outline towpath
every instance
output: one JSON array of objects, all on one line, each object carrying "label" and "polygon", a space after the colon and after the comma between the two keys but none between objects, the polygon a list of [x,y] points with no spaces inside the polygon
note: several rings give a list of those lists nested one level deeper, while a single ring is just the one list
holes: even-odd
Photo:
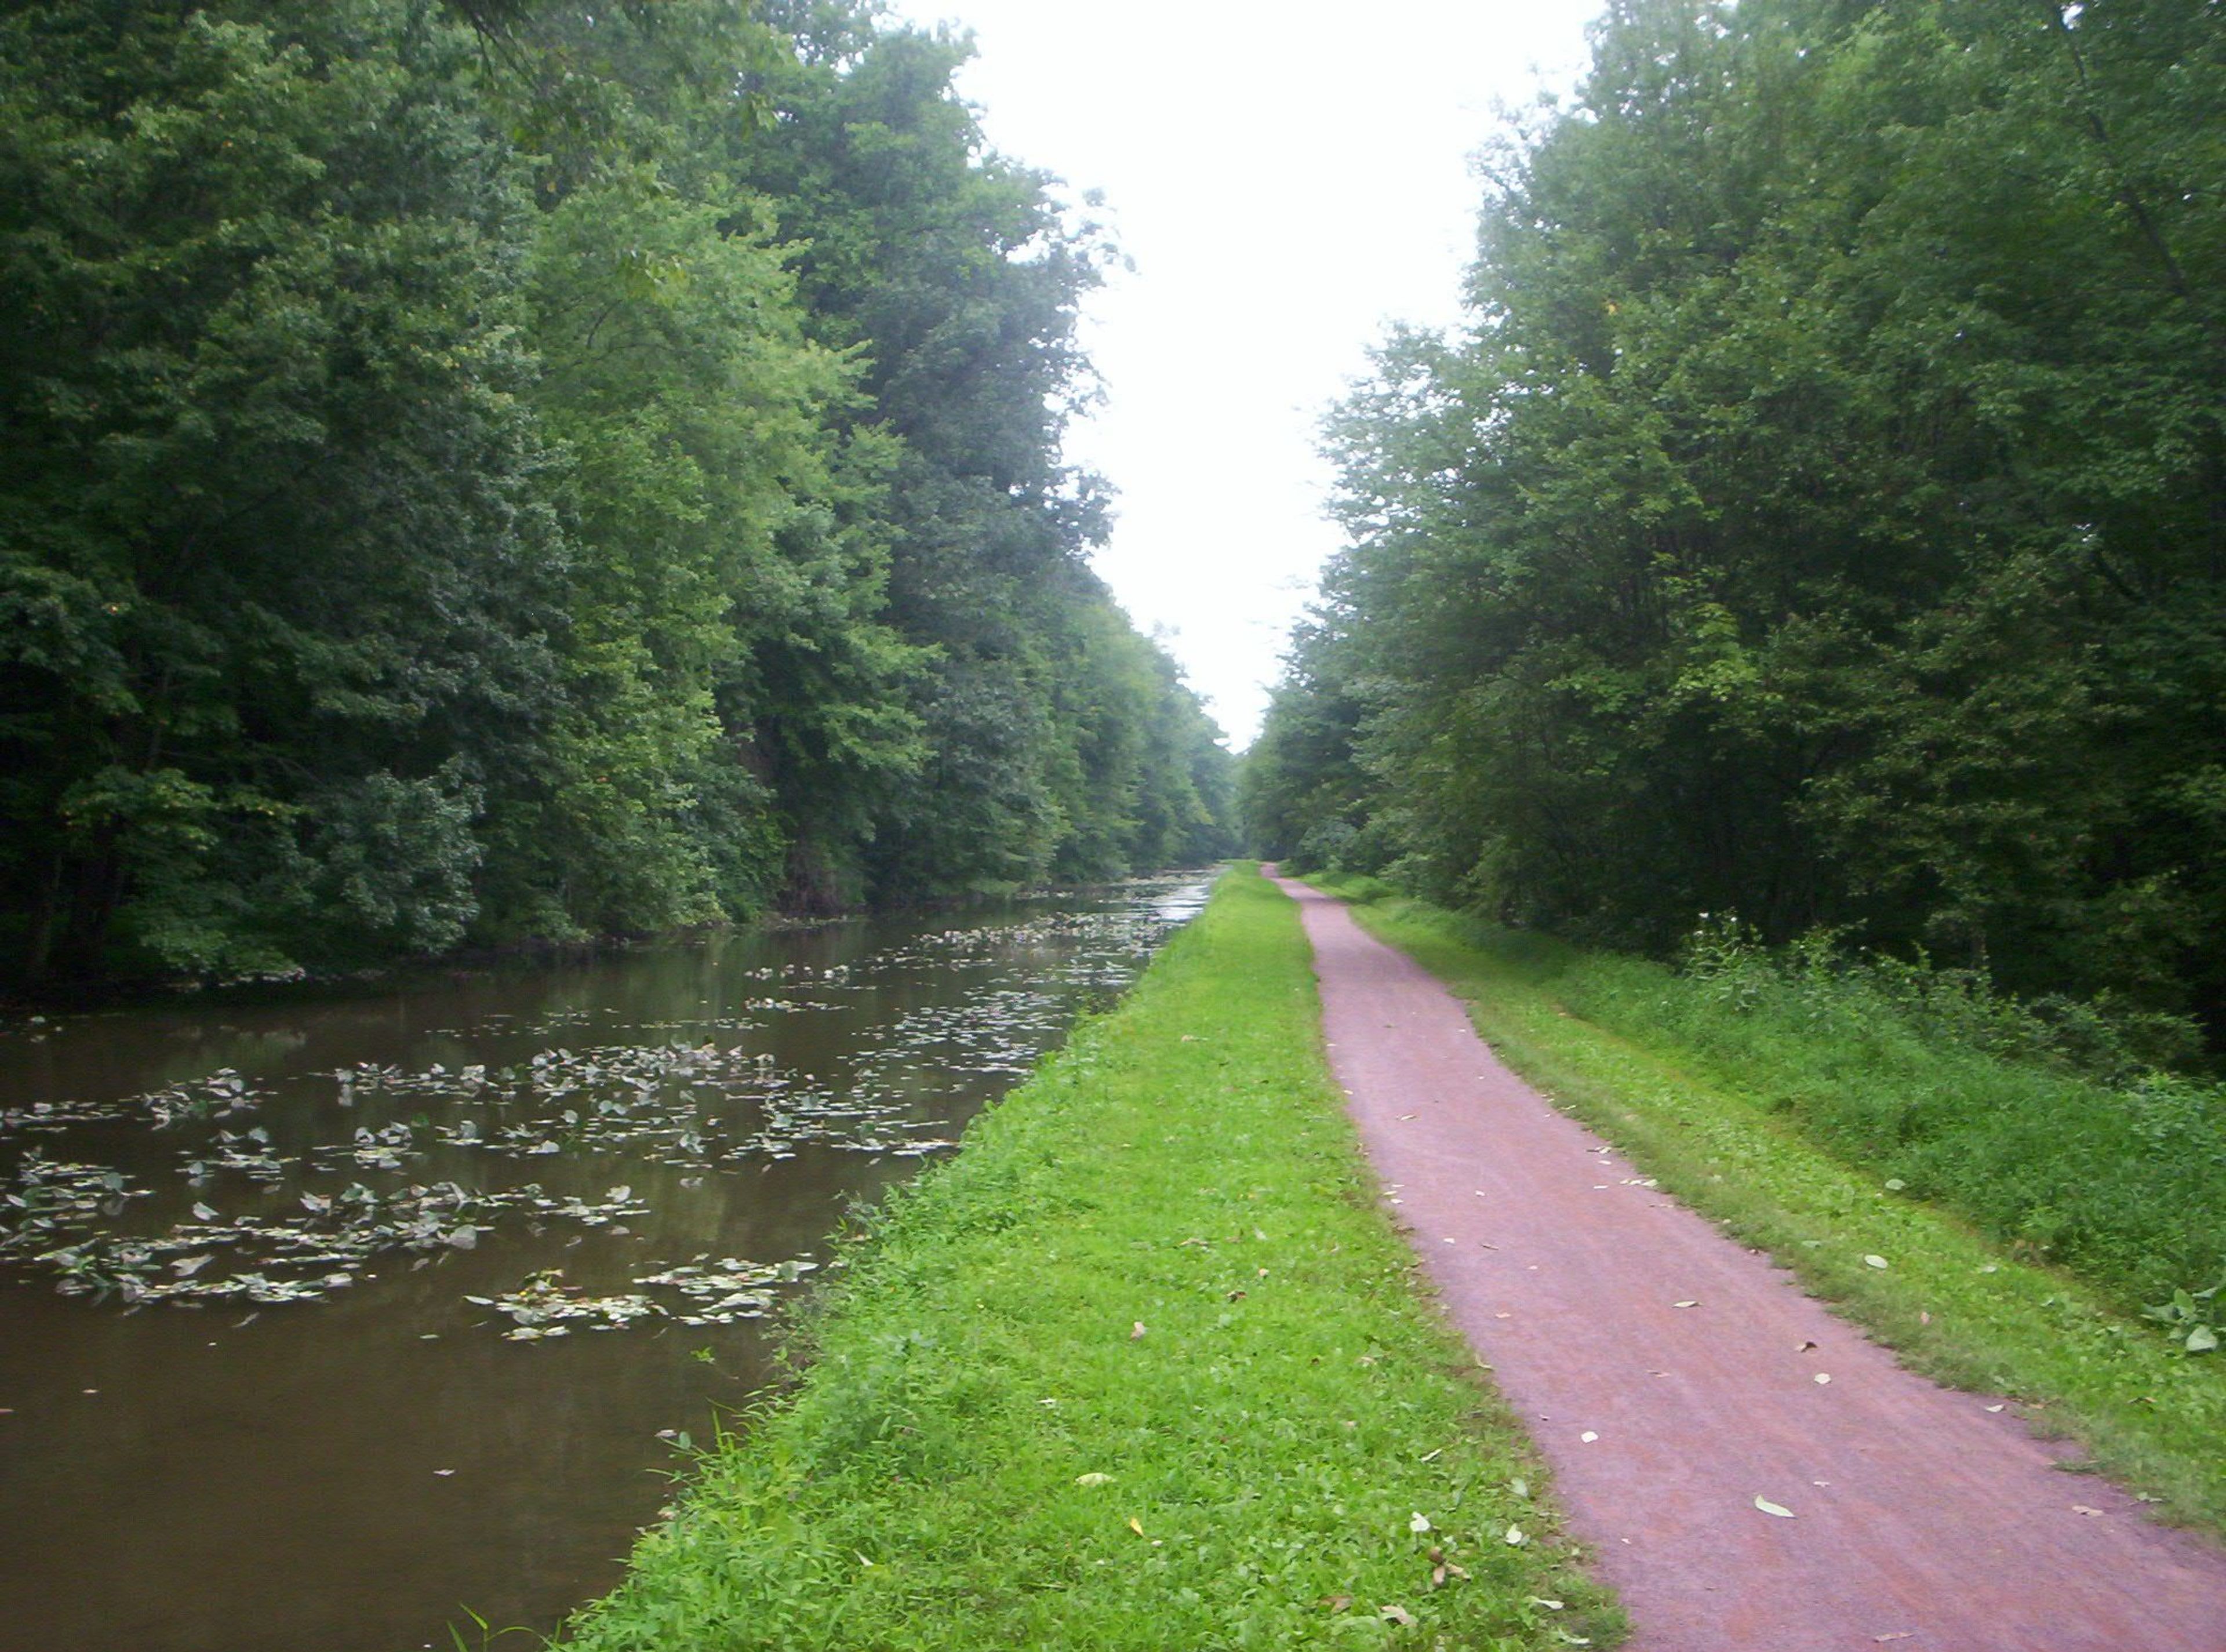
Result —
[{"label": "towpath", "polygon": [[2065,1476],[2013,1412],[1921,1380],[1801,1292],[1790,1276],[1652,1188],[1618,1153],[1548,1103],[1496,1060],[1451,994],[1409,958],[1363,933],[1340,903],[1279,879],[1301,905],[1321,984],[1329,1054],[1365,1144],[1444,1301],[1550,1461],[1575,1528],[1631,1616],[1631,1652],[1848,1652],[1889,1644],[1913,1652],[2220,1652],[2226,1648],[2226,1555],[2210,1542],[2153,1525],[2132,1497],[2093,1477]]}]

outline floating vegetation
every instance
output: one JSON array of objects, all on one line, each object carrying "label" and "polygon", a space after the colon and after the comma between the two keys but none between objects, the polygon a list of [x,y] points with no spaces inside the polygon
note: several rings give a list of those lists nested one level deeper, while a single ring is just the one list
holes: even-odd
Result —
[{"label": "floating vegetation", "polygon": [[235,1071],[226,1067],[199,1079],[118,1099],[39,1102],[26,1107],[0,1108],[0,1135],[19,1131],[54,1131],[79,1124],[149,1119],[159,1129],[183,1120],[205,1120],[229,1116],[251,1109],[270,1092],[254,1089]]},{"label": "floating vegetation", "polygon": [[217,1130],[213,1149],[187,1159],[186,1175],[196,1185],[204,1183],[220,1172],[238,1172],[258,1181],[277,1182],[286,1175],[285,1166],[296,1160],[271,1152],[270,1132],[260,1125],[241,1134],[222,1129]]},{"label": "floating vegetation", "polygon": [[506,1340],[525,1341],[566,1337],[576,1325],[592,1330],[619,1330],[641,1318],[663,1316],[663,1310],[645,1295],[637,1293],[602,1296],[588,1296],[582,1287],[564,1283],[560,1268],[548,1268],[534,1274],[514,1290],[499,1297],[467,1296],[467,1302],[494,1308],[512,1319],[512,1328],[504,1333]]},{"label": "floating vegetation", "polygon": [[[679,1201],[680,1244],[720,1242],[719,1222],[768,1198],[755,1173],[813,1153],[912,1160],[952,1148],[961,1115],[1057,1043],[1078,1005],[1129,982],[1171,925],[1194,912],[1205,886],[1159,879],[1108,893],[1103,910],[1040,914],[918,934],[849,961],[705,969],[698,1013],[629,1021],[616,1010],[550,1005],[526,1016],[494,1009],[354,1062],[247,1074],[230,1065],[127,1096],[34,1096],[0,1109],[0,1262],[47,1272],[61,1292],[137,1306],[317,1302],[349,1290],[390,1260],[404,1272],[452,1261],[497,1238],[536,1262],[594,1238],[599,1278],[620,1268],[630,1288],[601,1295],[544,1265],[511,1292],[470,1299],[496,1311],[517,1341],[645,1324],[720,1325],[761,1315],[813,1263],[712,1258],[663,1265],[607,1248],[642,1245],[658,1198]],[[795,1018],[839,1013],[846,1019],[829,1033]]]},{"label": "floating vegetation", "polygon": [[690,1326],[729,1323],[735,1319],[763,1317],[775,1301],[772,1286],[796,1283],[818,1266],[810,1260],[798,1259],[769,1265],[749,1263],[729,1257],[713,1263],[706,1252],[684,1263],[636,1279],[638,1286],[671,1287],[685,1305],[672,1313],[680,1324]]},{"label": "floating vegetation", "polygon": [[122,1172],[106,1166],[51,1160],[34,1148],[24,1154],[16,1166],[15,1185],[0,1202],[7,1215],[0,1222],[0,1257],[37,1250],[52,1238],[122,1216],[130,1200],[149,1197],[152,1190],[132,1187]]},{"label": "floating vegetation", "polygon": [[677,1301],[661,1302],[646,1290],[600,1295],[564,1280],[562,1268],[548,1268],[529,1275],[517,1288],[499,1296],[466,1294],[466,1302],[495,1310],[512,1322],[503,1334],[506,1341],[534,1341],[565,1336],[575,1328],[595,1331],[620,1330],[646,1321],[667,1321],[694,1328],[765,1317],[778,1300],[773,1287],[798,1282],[818,1265],[806,1258],[763,1265],[727,1257],[713,1263],[706,1252],[689,1261],[637,1278],[638,1287],[665,1288]]}]

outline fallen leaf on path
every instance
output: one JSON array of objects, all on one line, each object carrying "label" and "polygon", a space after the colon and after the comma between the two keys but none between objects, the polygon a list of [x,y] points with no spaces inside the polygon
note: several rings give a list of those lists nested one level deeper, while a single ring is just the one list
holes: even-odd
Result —
[{"label": "fallen leaf on path", "polygon": [[1672,1304],[1674,1308],[1683,1309],[1698,1306],[1699,1303],[1697,1299],[1685,1299],[1676,1301]]},{"label": "fallen leaf on path", "polygon": [[2072,1508],[2075,1513],[2087,1516],[2102,1516],[2106,1512],[2101,1509],[2084,1505],[2074,1504]]},{"label": "fallen leaf on path", "polygon": [[1596,1432],[1591,1431],[1583,1431],[1580,1436],[1580,1443],[1592,1443],[1596,1441],[1600,1437]]},{"label": "fallen leaf on path", "polygon": [[1816,1349],[1819,1346],[1814,1340],[1804,1340],[1798,1346],[1796,1352],[1806,1352]]},{"label": "fallen leaf on path", "polygon": [[1997,1403],[1983,1407],[1987,1412],[1996,1414],[2000,1413],[2005,1409],[2004,1404]]},{"label": "fallen leaf on path", "polygon": [[1832,1380],[1829,1375],[1826,1373],[1816,1373],[1813,1379],[1817,1385],[1828,1385]]},{"label": "fallen leaf on path", "polygon": [[1790,1509],[1758,1496],[1753,1499],[1753,1506],[1762,1512],[1773,1516],[1790,1519],[1796,1517]]},{"label": "fallen leaf on path", "polygon": [[1397,1115],[1399,1121],[1402,1121],[1414,1120],[1419,1115],[1413,1113]]},{"label": "fallen leaf on path", "polygon": [[1898,1631],[1872,1636],[1873,1642],[1882,1643],[1913,1638],[1917,1631]]}]

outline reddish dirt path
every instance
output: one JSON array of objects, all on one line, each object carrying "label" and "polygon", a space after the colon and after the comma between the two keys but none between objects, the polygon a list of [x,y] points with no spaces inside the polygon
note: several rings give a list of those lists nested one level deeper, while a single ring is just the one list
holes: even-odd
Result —
[{"label": "reddish dirt path", "polygon": [[[1493,1058],[1450,994],[1408,958],[1362,933],[1341,905],[1294,882],[1278,880],[1299,902],[1315,950],[1332,1064],[1371,1155],[1453,1319],[1479,1350],[1555,1470],[1561,1498],[1634,1623],[1631,1652],[1816,1652],[1892,1644],[1911,1652],[2226,1652],[2226,1554],[2210,1543],[2153,1525],[2134,1499],[2094,1477],[2066,1476],[2009,1410],[1925,1382],[1801,1293],[1790,1276],[1651,1189],[1606,1145],[1550,1107]],[[1759,1496],[1794,1512],[1785,1519],[1757,1509]]]}]

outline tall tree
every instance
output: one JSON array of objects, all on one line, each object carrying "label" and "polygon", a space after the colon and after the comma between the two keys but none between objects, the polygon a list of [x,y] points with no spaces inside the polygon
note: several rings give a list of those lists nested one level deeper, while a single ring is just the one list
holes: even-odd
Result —
[{"label": "tall tree", "polygon": [[326,925],[375,946],[438,947],[457,939],[472,914],[477,792],[531,744],[552,665],[544,639],[556,534],[533,482],[543,453],[518,397],[531,372],[518,339],[521,187],[474,95],[472,41],[433,9],[398,0],[346,0],[326,8],[55,4],[16,9],[0,24],[0,304],[16,321],[0,341],[0,802],[10,821],[0,874],[24,969],[93,969],[115,951],[138,967],[275,964]]},{"label": "tall tree", "polygon": [[1371,777],[1365,802],[1430,886],[1521,918],[1641,944],[1666,945],[1698,911],[1733,908],[1778,937],[1822,923],[1982,963],[2026,989],[2123,990],[2159,1004],[2221,1007],[2219,817],[2210,802],[2222,751],[2222,359],[2216,295],[2226,251],[2226,48],[2200,5],[2117,0],[2059,9],[2029,0],[1890,6],[1790,0],[1698,8],[1625,0],[1599,25],[1590,79],[1502,156],[1483,217],[1472,331],[1455,345],[1401,340],[1339,422],[1352,543],[1329,581],[1334,670],[1366,702],[1347,751]]}]

